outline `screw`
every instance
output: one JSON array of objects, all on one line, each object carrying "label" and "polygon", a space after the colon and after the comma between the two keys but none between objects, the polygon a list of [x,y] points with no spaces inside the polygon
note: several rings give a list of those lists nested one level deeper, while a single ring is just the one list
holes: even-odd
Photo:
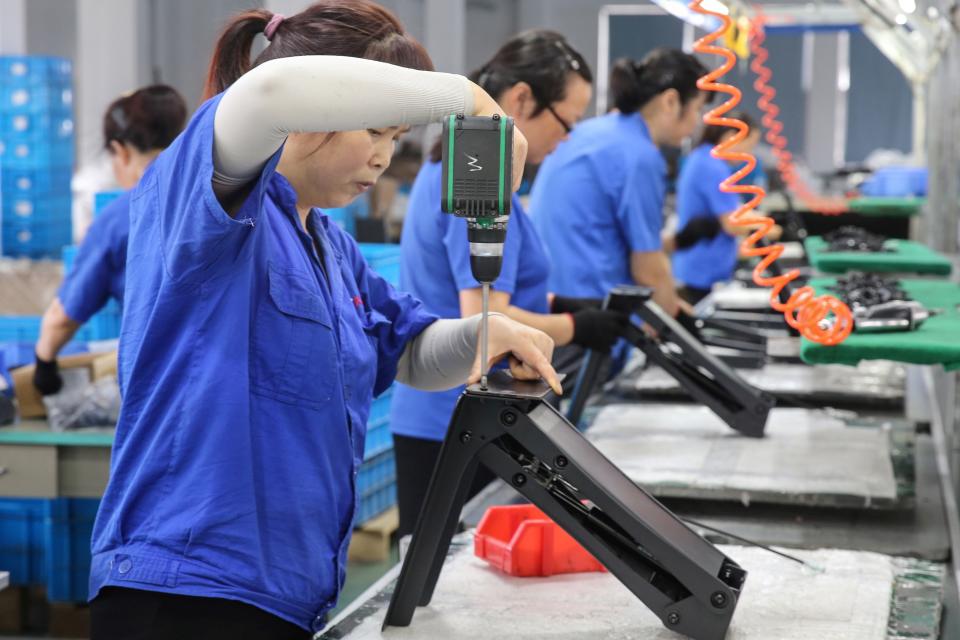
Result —
[{"label": "screw", "polygon": [[676,626],[680,621],[680,616],[677,612],[673,612],[668,615],[667,619],[667,623],[672,626]]},{"label": "screw", "polygon": [[502,423],[506,426],[512,426],[516,423],[517,419],[517,415],[513,412],[509,410],[504,410],[501,414],[500,418]]},{"label": "screw", "polygon": [[472,432],[468,431],[465,432],[460,435],[460,442],[465,444],[469,442],[472,438]]},{"label": "screw", "polygon": [[522,473],[518,473],[513,476],[512,480],[514,485],[518,487],[523,486],[526,482],[526,477]]},{"label": "screw", "polygon": [[565,456],[559,455],[555,460],[555,464],[558,468],[562,468],[567,467],[568,461]]},{"label": "screw", "polygon": [[491,118],[495,121],[499,121],[500,119],[500,115],[498,114],[494,114]]},{"label": "screw", "polygon": [[714,607],[718,608],[722,608],[726,606],[727,600],[727,595],[719,591],[712,594],[711,599],[711,603]]},{"label": "screw", "polygon": [[455,119],[462,120],[464,119],[464,115],[462,114],[457,114]]}]

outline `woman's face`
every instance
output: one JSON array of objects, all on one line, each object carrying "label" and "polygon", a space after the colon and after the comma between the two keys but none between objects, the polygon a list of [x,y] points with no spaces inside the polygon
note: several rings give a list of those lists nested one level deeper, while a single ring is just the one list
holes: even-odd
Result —
[{"label": "woman's face", "polygon": [[[517,85],[508,91],[502,105],[507,114],[514,118],[516,126],[522,131],[529,144],[527,162],[534,164],[540,164],[545,157],[555,150],[559,143],[569,137],[565,125],[572,128],[584,116],[592,96],[592,86],[578,74],[572,72],[568,74],[563,100],[550,104],[555,114],[546,108],[531,117],[538,105],[527,84]],[[518,85],[526,89],[519,94],[519,99],[511,99],[510,95]]]},{"label": "woman's face", "polygon": [[678,147],[682,145],[685,139],[691,136],[696,131],[700,124],[702,111],[706,103],[707,94],[701,91],[685,104],[681,104],[677,93],[675,104],[672,108],[674,115],[665,128],[665,142],[672,146]]},{"label": "woman's face", "polygon": [[297,194],[299,206],[333,208],[345,206],[370,188],[389,166],[398,139],[410,127],[388,127],[388,128],[330,133],[307,133],[291,134],[287,139],[277,170],[290,182]]}]

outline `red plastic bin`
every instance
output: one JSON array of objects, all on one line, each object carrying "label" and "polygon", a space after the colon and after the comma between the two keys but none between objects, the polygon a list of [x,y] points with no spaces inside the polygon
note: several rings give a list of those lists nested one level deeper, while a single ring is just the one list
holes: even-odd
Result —
[{"label": "red plastic bin", "polygon": [[475,555],[506,574],[521,577],[542,577],[566,573],[607,571],[600,563],[567,533],[535,506],[531,505],[492,506],[486,512],[479,524],[474,538]]}]

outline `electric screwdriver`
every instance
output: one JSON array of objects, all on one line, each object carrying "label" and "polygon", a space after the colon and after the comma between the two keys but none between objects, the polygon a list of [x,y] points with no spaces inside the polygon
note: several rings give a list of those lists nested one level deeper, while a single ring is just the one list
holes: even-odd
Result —
[{"label": "electric screwdriver", "polygon": [[512,157],[514,124],[512,118],[496,115],[489,117],[468,117],[461,115],[452,115],[443,121],[442,144],[442,185],[441,210],[466,219],[472,274],[482,286],[481,363],[481,387],[486,388],[488,306],[489,302],[489,287],[500,274],[512,192]]}]

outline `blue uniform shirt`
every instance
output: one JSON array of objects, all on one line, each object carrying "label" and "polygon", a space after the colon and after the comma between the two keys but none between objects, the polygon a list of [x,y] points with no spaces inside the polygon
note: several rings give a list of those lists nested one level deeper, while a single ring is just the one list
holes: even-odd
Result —
[{"label": "blue uniform shirt", "polygon": [[[215,97],[200,108],[182,135],[151,165],[132,196],[127,280],[118,369],[123,399],[112,455],[110,479],[96,520],[92,542],[90,598],[106,585],[190,595],[226,598],[246,602],[308,629],[318,630],[336,601],[345,576],[346,554],[356,503],[355,480],[363,452],[366,421],[372,398],[392,384],[398,360],[408,341],[435,320],[414,298],[397,292],[365,264],[354,241],[318,211],[310,214],[307,233],[299,226],[294,189],[275,170],[280,153],[274,154],[233,219],[224,212],[211,189]],[[314,244],[322,246],[322,268]]]},{"label": "blue uniform shirt", "polygon": [[[459,291],[479,287],[470,270],[466,220],[441,212],[441,164],[437,162],[424,164],[412,188],[402,235],[401,288],[423,301],[430,312],[445,318],[461,318]],[[548,313],[547,282],[550,267],[538,234],[515,195],[512,200],[501,273],[491,288],[511,294],[511,305],[536,313]],[[391,406],[391,431],[400,435],[431,440],[443,440],[458,397],[464,387],[441,392],[423,392],[398,383],[394,393]]]},{"label": "blue uniform shirt", "polygon": [[58,296],[68,317],[83,325],[112,298],[123,304],[124,279],[130,221],[129,213],[130,201],[130,192],[126,192],[107,205],[94,220],[76,253],[73,266],[59,289]]},{"label": "blue uniform shirt", "polygon": [[614,113],[580,123],[565,141],[542,164],[534,183],[530,206],[533,218],[552,260],[549,288],[557,295],[602,298],[614,286],[634,282],[630,270],[630,253],[660,251],[666,176],[665,160],[651,140],[646,124],[638,114],[626,115]]},{"label": "blue uniform shirt", "polygon": [[[695,218],[709,216],[719,217],[734,211],[740,206],[740,200],[738,194],[721,192],[718,185],[732,174],[731,166],[723,160],[712,157],[709,153],[713,145],[703,144],[692,151],[682,165],[677,186],[677,196],[678,230]],[[692,247],[675,252],[672,263],[675,277],[684,284],[699,289],[710,289],[714,283],[731,280],[737,261],[737,239],[721,229],[714,238],[702,240]]]}]

